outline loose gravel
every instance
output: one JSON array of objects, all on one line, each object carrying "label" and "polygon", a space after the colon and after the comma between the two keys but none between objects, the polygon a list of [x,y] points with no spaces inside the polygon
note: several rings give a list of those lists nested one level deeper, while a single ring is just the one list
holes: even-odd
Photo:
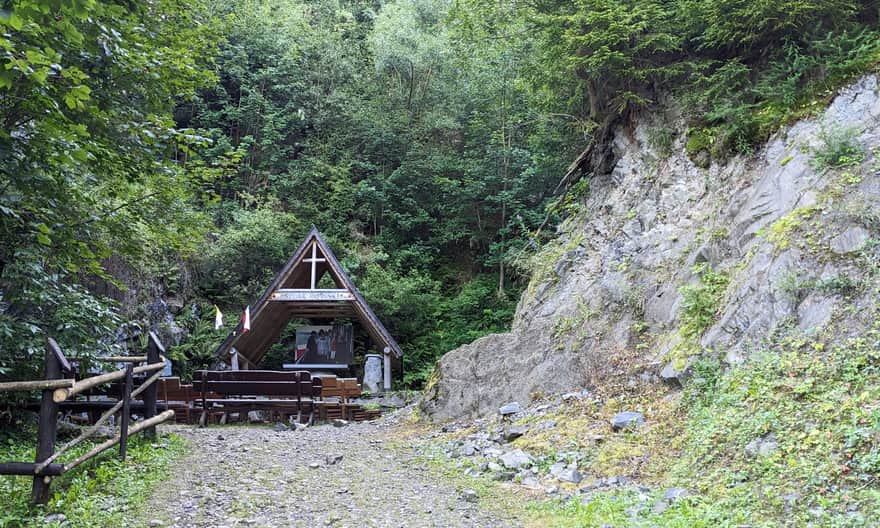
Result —
[{"label": "loose gravel", "polygon": [[276,431],[268,426],[215,426],[204,429],[182,426],[169,427],[188,440],[191,447],[189,455],[177,465],[177,473],[148,500],[139,526],[188,527],[316,527],[439,528],[518,527],[518,521],[487,510],[472,490],[462,489],[437,477],[410,450],[389,446],[389,432],[395,426],[370,423],[357,423],[342,427],[323,425],[296,431]]}]

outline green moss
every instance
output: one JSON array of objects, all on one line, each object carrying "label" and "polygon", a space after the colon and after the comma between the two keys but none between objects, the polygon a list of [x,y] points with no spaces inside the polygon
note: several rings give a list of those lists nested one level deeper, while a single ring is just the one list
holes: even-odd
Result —
[{"label": "green moss", "polygon": [[818,206],[809,206],[795,209],[779,219],[767,228],[760,231],[759,234],[765,236],[774,246],[777,251],[781,251],[786,249],[791,245],[794,235],[801,227],[805,221],[813,217],[820,209]]}]

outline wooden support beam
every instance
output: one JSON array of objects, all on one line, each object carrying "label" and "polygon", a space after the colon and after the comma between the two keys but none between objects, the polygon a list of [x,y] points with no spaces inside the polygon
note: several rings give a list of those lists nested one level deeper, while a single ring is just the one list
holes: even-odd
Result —
[{"label": "wooden support beam", "polygon": [[[38,436],[35,464],[41,463],[53,455],[57,431],[57,420],[58,406],[53,397],[53,389],[43,389],[39,419]],[[61,360],[63,356],[57,344],[53,339],[49,338],[45,354],[45,378],[49,380],[61,378],[64,364]],[[51,477],[36,475],[33,480],[31,500],[37,504],[46,504],[49,499],[49,485]]]},{"label": "wooden support beam", "polygon": [[[154,332],[150,332],[148,338],[147,354],[146,357],[148,363],[152,364],[160,361],[165,362],[164,355],[165,351],[164,347]],[[149,419],[156,415],[157,410],[156,405],[158,393],[158,383],[153,383],[145,390],[143,399],[145,406],[145,419]],[[145,433],[145,436],[152,439],[156,437],[156,431],[155,427],[149,427]]]},{"label": "wooden support beam", "polygon": [[125,374],[125,380],[122,399],[123,403],[120,430],[120,457],[123,461],[126,459],[127,451],[128,431],[131,414],[130,409],[130,404],[133,381],[132,371],[134,366],[130,363],[126,365]]}]

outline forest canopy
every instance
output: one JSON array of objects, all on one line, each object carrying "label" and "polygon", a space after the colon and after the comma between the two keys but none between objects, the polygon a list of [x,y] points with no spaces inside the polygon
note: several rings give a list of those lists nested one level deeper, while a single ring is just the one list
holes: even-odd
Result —
[{"label": "forest canopy", "polygon": [[[406,352],[406,385],[417,386],[430,374],[434,361],[449,349],[508,326],[532,256],[586,186],[572,183],[610,165],[609,133],[659,105],[674,105],[688,123],[688,151],[697,163],[750,151],[781,125],[808,112],[838,86],[875,65],[880,57],[877,2],[718,0],[543,0],[536,2],[481,0],[313,0],[192,0],[137,2],[82,0],[7,0],[0,5],[0,376],[20,376],[37,371],[45,337],[51,335],[66,349],[83,355],[118,345],[132,327],[162,326],[175,342],[174,357],[185,362],[205,362],[222,336],[208,321],[212,304],[233,315],[254,300],[313,224],[321,229],[351,275]],[[580,151],[598,153],[586,158],[558,195],[556,186]],[[157,301],[174,307],[169,318],[155,309]]]}]

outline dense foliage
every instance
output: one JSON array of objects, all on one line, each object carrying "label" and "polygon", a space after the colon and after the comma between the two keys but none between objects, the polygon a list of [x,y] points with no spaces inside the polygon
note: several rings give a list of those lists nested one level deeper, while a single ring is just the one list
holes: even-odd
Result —
[{"label": "dense foliage", "polygon": [[[696,161],[749,150],[783,122],[809,110],[836,86],[875,64],[880,54],[877,3],[848,0],[760,2],[756,0],[551,0],[527,3],[489,0],[273,0],[156,2],[11,0],[0,3],[0,326],[0,375],[27,376],[37,370],[45,335],[56,335],[65,349],[84,354],[115,343],[112,334],[125,319],[182,328],[190,336],[173,352],[178,361],[204,362],[221,337],[205,319],[214,303],[231,315],[255,299],[313,223],[319,227],[406,352],[407,383],[419,384],[442,352],[485,333],[505,329],[543,233],[571,203],[571,196],[554,203],[555,186],[578,151],[591,143],[608,166],[607,132],[662,101],[674,100],[690,124],[687,146]],[[176,299],[176,322],[143,308],[157,297]]]}]

